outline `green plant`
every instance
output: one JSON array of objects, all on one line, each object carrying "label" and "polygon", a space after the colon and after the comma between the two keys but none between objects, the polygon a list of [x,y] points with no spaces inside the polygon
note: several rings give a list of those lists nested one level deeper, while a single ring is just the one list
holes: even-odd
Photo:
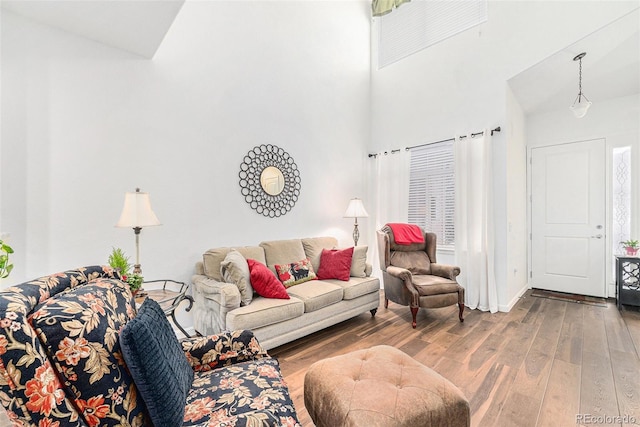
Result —
[{"label": "green plant", "polygon": [[9,255],[14,253],[13,249],[1,240],[0,241],[0,279],[8,277],[12,270],[14,265],[10,263]]},{"label": "green plant", "polygon": [[131,267],[131,263],[129,261],[129,257],[127,257],[123,250],[119,248],[113,248],[108,260],[109,265],[118,272],[122,279],[128,283],[132,291],[136,291],[141,288],[143,281],[143,276],[136,273],[130,274],[129,271]]},{"label": "green plant", "polygon": [[122,249],[118,248],[113,248],[108,260],[109,265],[115,270],[122,276],[128,276],[131,265],[129,261],[129,257],[127,257]]},{"label": "green plant", "polygon": [[142,285],[143,281],[143,276],[135,273],[131,275],[126,277],[126,280],[130,287],[131,291],[136,291],[140,289]]},{"label": "green plant", "polygon": [[635,240],[631,239],[629,240],[628,240],[620,242],[621,246],[622,244],[624,248],[638,249],[640,248],[640,242],[639,240]]}]

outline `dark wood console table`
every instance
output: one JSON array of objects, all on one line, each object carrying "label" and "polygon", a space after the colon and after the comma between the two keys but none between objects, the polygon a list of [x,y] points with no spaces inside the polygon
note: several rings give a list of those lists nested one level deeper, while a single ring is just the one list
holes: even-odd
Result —
[{"label": "dark wood console table", "polygon": [[626,305],[640,306],[640,256],[616,255],[616,297],[618,310],[623,304]]}]

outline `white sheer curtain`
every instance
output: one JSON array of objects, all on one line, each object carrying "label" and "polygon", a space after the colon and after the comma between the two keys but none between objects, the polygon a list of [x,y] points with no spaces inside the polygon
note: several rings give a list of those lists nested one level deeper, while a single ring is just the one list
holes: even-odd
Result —
[{"label": "white sheer curtain", "polygon": [[381,228],[384,224],[391,222],[406,222],[408,217],[409,163],[410,157],[407,150],[402,149],[391,153],[386,154],[381,153],[376,156],[376,187],[378,196],[376,202],[376,225],[377,229]]},{"label": "white sheer curtain", "polygon": [[455,223],[455,242],[456,264],[462,269],[458,281],[465,289],[465,304],[470,308],[494,312],[498,310],[494,263],[493,181],[492,176],[492,149],[490,131],[485,130],[483,135],[458,137],[454,143],[456,210]]},{"label": "white sheer curtain", "polygon": [[393,152],[378,153],[375,159],[374,177],[375,205],[375,228],[369,239],[370,245],[369,250],[373,255],[372,263],[373,269],[373,274],[381,278],[376,233],[384,224],[392,222],[407,222],[408,216],[409,164],[410,154],[405,148]]}]

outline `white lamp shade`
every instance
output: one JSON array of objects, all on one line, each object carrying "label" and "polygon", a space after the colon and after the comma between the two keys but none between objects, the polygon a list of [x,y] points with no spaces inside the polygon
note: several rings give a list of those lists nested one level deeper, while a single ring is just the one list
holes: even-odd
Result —
[{"label": "white lamp shade", "polygon": [[347,208],[344,215],[345,218],[361,218],[368,217],[368,214],[365,209],[361,199],[356,198],[351,199]]},{"label": "white lamp shade", "polygon": [[582,118],[586,115],[587,111],[592,104],[593,103],[585,99],[587,98],[582,97],[579,102],[574,103],[570,108],[573,112],[576,118]]},{"label": "white lamp shade", "polygon": [[133,227],[131,228],[154,226],[161,224],[159,220],[151,208],[149,193],[137,191],[135,192],[129,192],[125,193],[125,199],[123,209],[119,220],[116,225],[116,227]]}]

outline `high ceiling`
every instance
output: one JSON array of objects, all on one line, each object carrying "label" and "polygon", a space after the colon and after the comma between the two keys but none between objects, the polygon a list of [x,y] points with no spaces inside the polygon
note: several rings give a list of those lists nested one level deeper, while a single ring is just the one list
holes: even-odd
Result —
[{"label": "high ceiling", "polygon": [[617,20],[558,52],[510,79],[508,83],[526,114],[532,114],[569,108],[578,94],[578,82],[579,64],[572,59],[581,52],[588,53],[582,61],[583,69],[583,92],[594,104],[605,100],[640,93],[640,14],[637,10]]},{"label": "high ceiling", "polygon": [[152,58],[161,43],[183,4],[185,0],[129,0],[125,1],[109,0],[76,0],[62,1],[40,0],[1,0],[2,8],[42,23],[104,44],[140,55],[146,58]]},{"label": "high ceiling", "polygon": [[[558,52],[510,79],[509,84],[527,115],[566,108],[574,101],[578,91],[578,63],[572,60],[580,52],[588,53],[583,60],[583,93],[593,102],[640,93],[640,12],[636,10]],[[55,27],[110,46],[128,51],[147,58],[153,57],[180,10],[185,0],[67,0],[63,1],[41,0],[0,0],[3,8],[41,23]]]}]

